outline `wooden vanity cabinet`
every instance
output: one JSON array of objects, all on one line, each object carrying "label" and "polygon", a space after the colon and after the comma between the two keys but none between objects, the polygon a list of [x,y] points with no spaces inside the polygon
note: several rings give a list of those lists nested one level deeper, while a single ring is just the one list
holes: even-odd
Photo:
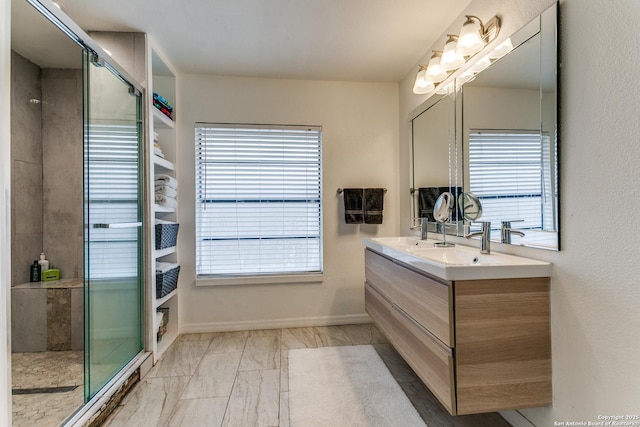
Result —
[{"label": "wooden vanity cabinet", "polygon": [[453,415],[459,415],[551,405],[551,362],[549,277],[533,278],[445,281],[366,248],[365,255],[365,309],[390,342],[442,404]]}]

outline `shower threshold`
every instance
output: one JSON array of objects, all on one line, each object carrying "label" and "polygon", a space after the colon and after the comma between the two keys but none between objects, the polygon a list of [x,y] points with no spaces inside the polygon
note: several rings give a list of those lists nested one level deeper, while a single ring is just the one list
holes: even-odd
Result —
[{"label": "shower threshold", "polygon": [[75,385],[73,386],[44,387],[29,388],[19,389],[12,389],[12,395],[40,394],[57,393],[64,393],[73,391],[80,386]]}]

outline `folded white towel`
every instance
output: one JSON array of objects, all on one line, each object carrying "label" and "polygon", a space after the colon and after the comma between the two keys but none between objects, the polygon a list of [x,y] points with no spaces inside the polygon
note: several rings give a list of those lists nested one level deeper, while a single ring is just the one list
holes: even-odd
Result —
[{"label": "folded white towel", "polygon": [[156,262],[156,273],[160,273],[162,274],[167,272],[170,270],[179,266],[179,264],[175,263],[160,262]]},{"label": "folded white towel", "polygon": [[162,195],[156,193],[155,198],[155,202],[160,205],[166,207],[171,208],[175,208],[177,207],[177,203],[176,199]]},{"label": "folded white towel", "polygon": [[155,194],[157,194],[164,195],[169,197],[176,198],[177,194],[177,190],[173,188],[163,185],[161,186],[156,186],[155,189]]},{"label": "folded white towel", "polygon": [[155,175],[155,186],[158,186],[165,185],[174,189],[178,189],[178,182],[175,178],[165,174],[159,174]]},{"label": "folded white towel", "polygon": [[163,158],[165,157],[164,154],[160,148],[155,148],[154,146],[154,154],[159,157]]}]

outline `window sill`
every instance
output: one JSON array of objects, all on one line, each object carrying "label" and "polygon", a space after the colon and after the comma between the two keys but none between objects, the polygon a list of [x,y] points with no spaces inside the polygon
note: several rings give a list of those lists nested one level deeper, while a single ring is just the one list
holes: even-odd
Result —
[{"label": "window sill", "polygon": [[309,274],[282,275],[248,276],[237,276],[239,277],[228,276],[210,277],[196,278],[195,286],[219,286],[242,285],[284,284],[295,283],[319,283],[323,282],[323,273],[311,273]]}]

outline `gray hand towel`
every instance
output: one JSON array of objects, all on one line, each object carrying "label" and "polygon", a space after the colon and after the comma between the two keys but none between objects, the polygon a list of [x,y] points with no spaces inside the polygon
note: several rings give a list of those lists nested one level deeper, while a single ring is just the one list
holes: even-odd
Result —
[{"label": "gray hand towel", "polygon": [[361,188],[345,188],[343,191],[343,197],[345,213],[345,220],[347,224],[360,224],[364,222],[363,202],[364,190]]},{"label": "gray hand towel", "polygon": [[418,207],[418,216],[421,218],[427,218],[431,222],[435,221],[433,214],[433,208],[436,200],[441,192],[439,187],[423,187],[419,188]]},{"label": "gray hand towel", "polygon": [[384,190],[383,188],[366,188],[364,191],[364,223],[371,224],[382,224],[383,220]]}]

